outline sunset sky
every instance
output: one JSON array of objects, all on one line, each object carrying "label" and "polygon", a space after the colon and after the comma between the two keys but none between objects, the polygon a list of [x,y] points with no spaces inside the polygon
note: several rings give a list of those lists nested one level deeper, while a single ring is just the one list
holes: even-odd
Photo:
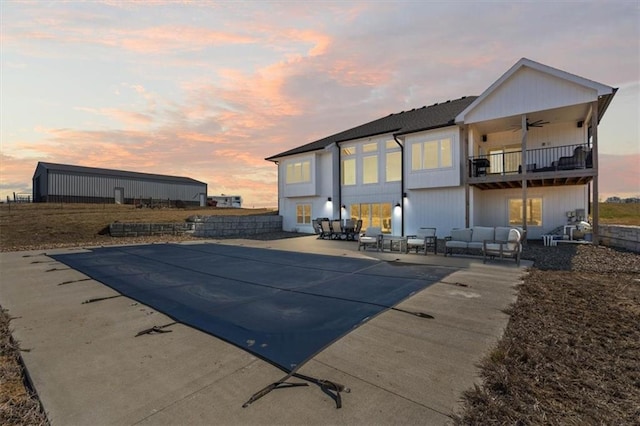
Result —
[{"label": "sunset sky", "polygon": [[242,195],[245,207],[277,207],[277,167],[263,158],[393,113],[468,95],[479,95],[523,56],[619,89],[600,125],[600,199],[610,196],[640,196],[640,11],[639,1],[492,2],[372,1],[241,2],[21,1],[0,1],[1,50],[1,101],[0,196],[4,201],[12,192],[31,193],[31,178],[39,161],[190,177],[208,183],[209,195],[226,194]]}]

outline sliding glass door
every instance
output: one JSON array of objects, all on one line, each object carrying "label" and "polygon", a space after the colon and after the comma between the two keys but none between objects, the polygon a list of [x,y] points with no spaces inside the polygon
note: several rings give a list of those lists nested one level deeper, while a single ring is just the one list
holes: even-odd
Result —
[{"label": "sliding glass door", "polygon": [[392,227],[391,214],[392,208],[391,203],[363,203],[361,204],[352,204],[350,207],[350,215],[351,219],[357,220],[361,219],[363,222],[362,227],[363,231],[369,227],[380,227],[383,233],[388,234],[392,234]]}]

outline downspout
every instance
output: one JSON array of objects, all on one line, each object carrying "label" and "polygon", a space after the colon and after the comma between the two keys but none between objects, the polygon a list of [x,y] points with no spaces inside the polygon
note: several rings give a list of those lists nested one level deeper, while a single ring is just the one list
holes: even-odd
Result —
[{"label": "downspout", "polygon": [[342,224],[342,212],[341,189],[342,185],[341,180],[341,149],[339,143],[340,142],[336,142],[337,151],[338,151],[337,161],[338,165],[337,164],[338,176],[338,191],[337,196],[339,215],[339,219]]},{"label": "downspout", "polygon": [[401,150],[401,189],[400,193],[401,207],[401,236],[405,235],[404,225],[405,209],[405,205],[404,207],[405,202],[404,197],[405,189],[405,185],[404,181],[405,177],[404,168],[405,168],[404,157],[404,147],[398,139],[396,134],[393,134],[393,138],[400,148]]}]

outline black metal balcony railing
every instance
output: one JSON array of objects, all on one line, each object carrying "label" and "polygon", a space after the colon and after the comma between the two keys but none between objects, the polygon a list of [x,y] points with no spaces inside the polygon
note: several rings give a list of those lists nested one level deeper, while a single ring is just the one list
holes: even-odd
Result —
[{"label": "black metal balcony railing", "polygon": [[[551,172],[565,170],[592,168],[592,159],[591,148],[586,144],[578,144],[526,150],[526,173]],[[478,177],[490,175],[509,175],[522,173],[522,150],[511,151],[492,152],[486,155],[469,157],[469,177]]]}]

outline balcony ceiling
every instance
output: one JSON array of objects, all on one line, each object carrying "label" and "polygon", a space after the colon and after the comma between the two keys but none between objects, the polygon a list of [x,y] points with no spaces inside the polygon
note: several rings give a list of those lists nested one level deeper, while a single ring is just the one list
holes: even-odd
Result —
[{"label": "balcony ceiling", "polygon": [[[539,120],[548,121],[550,125],[562,123],[584,121],[589,111],[590,104],[581,104],[571,106],[541,111],[527,113],[527,117],[530,123]],[[487,134],[509,130],[513,130],[521,125],[521,115],[515,115],[477,123],[472,125],[480,134]]]}]

